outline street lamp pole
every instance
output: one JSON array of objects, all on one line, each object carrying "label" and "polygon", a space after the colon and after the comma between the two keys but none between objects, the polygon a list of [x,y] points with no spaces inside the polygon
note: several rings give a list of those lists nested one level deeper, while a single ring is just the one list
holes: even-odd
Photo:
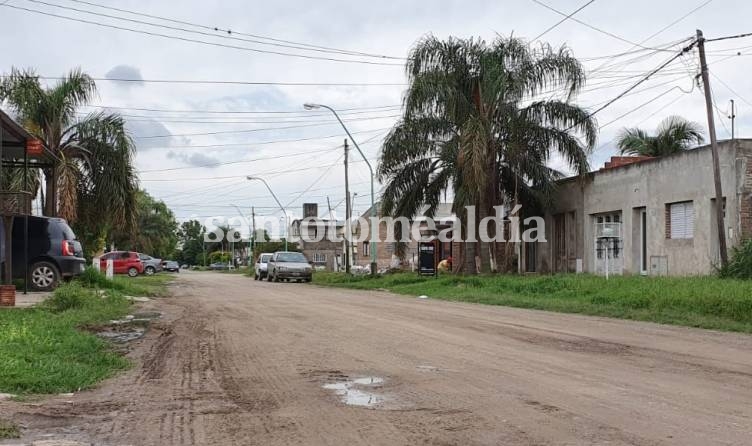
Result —
[{"label": "street lamp pole", "polygon": [[377,270],[377,211],[375,201],[374,176],[374,172],[371,164],[364,154],[356,141],[335,110],[331,107],[321,104],[307,103],[303,105],[306,110],[311,110],[324,108],[332,112],[354,145],[365,162],[370,172],[371,206],[371,237],[369,244],[371,259],[371,274],[376,274]]},{"label": "street lamp pole", "polygon": [[254,176],[247,176],[247,180],[257,180],[262,181],[282,211],[284,215],[285,221],[285,251],[289,250],[288,249],[288,237],[289,239],[288,230],[288,216],[286,211],[269,185],[263,178]]}]

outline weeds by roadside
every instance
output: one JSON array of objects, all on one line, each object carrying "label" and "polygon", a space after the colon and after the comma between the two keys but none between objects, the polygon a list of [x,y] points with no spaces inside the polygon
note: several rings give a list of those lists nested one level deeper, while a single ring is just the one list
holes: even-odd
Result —
[{"label": "weeds by roadside", "polygon": [[15,439],[20,438],[20,432],[18,426],[14,423],[4,420],[0,419],[0,440],[7,439]]},{"label": "weeds by roadside", "polygon": [[46,300],[36,307],[0,310],[0,392],[22,394],[71,392],[90,387],[128,366],[128,360],[115,352],[107,342],[90,333],[82,331],[81,327],[102,324],[127,314],[131,305],[126,295],[161,295],[165,293],[165,283],[173,278],[167,275],[132,278],[116,278],[112,281],[107,280],[102,274],[88,269],[80,278],[61,286]]},{"label": "weeds by roadside", "polygon": [[395,293],[411,295],[427,295],[431,298],[449,300],[620,318],[722,330],[752,333],[752,281],[725,279],[714,277],[661,277],[619,276],[608,279],[589,275],[523,276],[467,276],[445,275],[435,278],[426,278],[413,273],[392,274],[374,278],[367,276],[350,276],[332,273],[319,273],[314,275],[314,284],[359,289],[386,289]]}]

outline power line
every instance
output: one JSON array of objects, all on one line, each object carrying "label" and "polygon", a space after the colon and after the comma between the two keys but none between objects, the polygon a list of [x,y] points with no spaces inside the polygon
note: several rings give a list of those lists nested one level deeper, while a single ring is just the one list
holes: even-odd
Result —
[{"label": "power line", "polygon": [[[283,139],[254,142],[232,143],[211,144],[201,145],[173,146],[167,146],[162,148],[177,149],[199,149],[225,147],[238,147],[242,146],[247,147],[261,145],[276,144],[307,141],[326,139],[335,138],[333,137],[341,138],[343,134],[332,135],[317,137],[309,137],[289,139]],[[376,129],[350,132],[353,134],[360,134],[378,132],[392,129],[390,127]]]},{"label": "power line", "polygon": [[535,3],[564,17],[563,21],[568,19],[576,22],[588,28],[606,35],[623,42],[640,48],[661,51],[670,51],[666,50],[646,47],[630,41],[610,32],[594,26],[579,19],[572,16],[577,12],[567,15],[567,14],[548,5],[539,0],[531,0]]},{"label": "power line", "polygon": [[[395,59],[405,59],[397,57],[371,53],[341,49],[281,39],[255,34],[240,32],[229,29],[224,29],[196,23],[178,20],[124,9],[107,6],[91,2],[80,0],[68,0],[76,3],[89,5],[104,9],[165,21],[179,24],[186,25],[223,33],[227,35],[239,35],[251,37],[287,44],[298,45],[304,49],[313,51],[315,49],[336,53],[378,58]],[[258,42],[261,44],[273,45],[267,42]],[[281,47],[286,45],[277,45]],[[292,48],[300,48],[296,46]]]},{"label": "power line", "polygon": [[190,38],[131,28],[111,24],[107,24],[38,10],[7,4],[0,4],[0,7],[4,7],[75,22],[83,23],[96,26],[152,36],[209,46],[220,47],[251,52],[268,54],[306,59],[346,63],[387,66],[396,66],[403,67],[402,63],[393,63],[377,62],[364,60],[346,59],[290,53],[233,45]]},{"label": "power line", "polygon": [[727,89],[733,94],[736,96],[748,105],[752,107],[752,103],[744,98],[744,97],[740,95],[734,90],[725,82],[721,79],[714,73],[711,71],[709,71],[712,76],[717,80]]},{"label": "power line", "polygon": [[693,48],[697,41],[695,40],[687,46],[683,48],[680,52],[669,59],[658,67],[652,70],[645,76],[633,85],[588,115],[588,119],[598,113],[623,97],[640,85],[652,77],[653,75],[661,70]]},{"label": "power line", "polygon": [[165,138],[182,137],[205,136],[210,136],[227,134],[250,133],[270,131],[295,129],[327,126],[339,124],[336,122],[330,122],[325,124],[317,123],[319,124],[305,124],[286,126],[253,129],[231,130],[222,131],[176,134],[157,135],[135,136],[132,138],[137,139],[154,139]]},{"label": "power line", "polygon": [[571,13],[567,15],[559,21],[547,29],[531,40],[531,41],[535,41],[557,27],[564,22],[594,2],[596,0],[590,0]]},{"label": "power line", "polygon": [[[127,118],[125,122],[154,122],[182,124],[247,124],[290,124],[301,123],[327,125],[328,124],[335,124],[339,122],[335,119],[312,120],[310,119],[292,119],[272,121],[264,121],[252,120],[254,121],[236,119],[231,121],[206,118],[183,119],[179,117],[147,116],[141,115],[119,114],[120,117]],[[390,114],[392,115],[376,116],[358,117],[347,119],[343,119],[343,122],[350,122],[371,121],[396,118],[402,116],[399,114]],[[85,117],[89,115],[88,113],[78,112],[76,114],[80,116]]]},{"label": "power line", "polygon": [[164,172],[173,171],[194,169],[198,168],[215,167],[227,165],[248,163],[251,162],[264,161],[294,157],[317,153],[329,152],[339,147],[331,147],[326,149],[312,150],[288,154],[257,158],[253,159],[210,163],[205,164],[181,167],[158,169],[141,170],[137,173],[143,173]]},{"label": "power line", "polygon": [[[259,111],[251,110],[229,111],[210,110],[188,109],[170,109],[130,107],[101,105],[87,105],[84,107],[89,107],[107,109],[132,110],[141,111],[179,113],[193,113],[220,114],[296,114],[308,116],[327,116],[331,113],[320,112],[320,113],[297,110],[289,110],[283,111],[279,110],[273,111]],[[400,104],[395,105],[351,108],[345,108],[337,109],[340,115],[369,113],[378,112],[378,110],[400,108]]]},{"label": "power line", "polygon": [[[172,182],[191,181],[212,180],[235,179],[244,178],[248,175],[232,175],[230,176],[222,176],[191,178],[176,178],[166,179],[162,178],[154,179],[141,179],[142,182]],[[300,168],[276,171],[258,173],[258,175],[271,175],[292,173],[310,170],[320,169],[327,166],[310,166],[308,167]],[[357,160],[352,162],[355,163],[365,162],[365,160]],[[377,161],[377,158],[369,158],[368,161]]]},{"label": "power line", "polygon": [[[266,81],[240,81],[218,80],[191,80],[169,79],[152,79],[130,78],[113,78],[91,77],[94,81],[134,83],[183,84],[231,85],[248,85],[295,86],[313,86],[336,87],[384,87],[405,86],[408,84],[402,83],[347,83],[305,82],[288,82]],[[37,78],[45,80],[65,80],[65,78],[60,76],[37,76]]]}]

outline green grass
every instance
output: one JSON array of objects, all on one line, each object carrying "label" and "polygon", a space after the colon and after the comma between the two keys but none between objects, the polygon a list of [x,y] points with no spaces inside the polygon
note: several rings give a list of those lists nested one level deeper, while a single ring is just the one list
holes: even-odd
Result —
[{"label": "green grass", "polygon": [[[119,371],[128,367],[129,361],[112,349],[109,343],[81,329],[102,324],[127,314],[131,305],[125,295],[160,295],[164,293],[165,283],[173,278],[165,275],[133,278],[118,277],[113,281],[108,281],[99,273],[87,271],[80,279],[59,287],[50,298],[33,308],[3,309],[0,314],[0,392],[24,395],[29,394],[72,392],[90,387]],[[103,295],[97,290],[104,290]]]},{"label": "green grass", "polygon": [[752,281],[725,279],[714,277],[652,277],[626,276],[606,278],[586,275],[522,276],[465,276],[443,275],[437,278],[425,278],[412,273],[403,273],[374,278],[368,276],[350,277],[335,273],[319,273],[314,275],[314,284],[359,289],[384,289],[397,293],[415,296],[424,295],[437,299],[602,316],[731,331],[752,333]]},{"label": "green grass", "polygon": [[0,440],[7,439],[13,439],[20,438],[20,433],[19,429],[17,425],[11,422],[0,419]]}]

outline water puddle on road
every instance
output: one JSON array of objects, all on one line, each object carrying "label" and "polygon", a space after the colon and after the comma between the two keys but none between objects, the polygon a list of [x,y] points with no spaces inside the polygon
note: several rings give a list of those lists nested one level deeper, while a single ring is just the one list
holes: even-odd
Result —
[{"label": "water puddle on road", "polygon": [[378,387],[385,382],[383,378],[372,376],[360,378],[322,385],[323,389],[331,390],[340,397],[341,401],[348,405],[363,407],[374,407],[380,404],[384,401],[384,397],[372,391],[372,387]]}]

